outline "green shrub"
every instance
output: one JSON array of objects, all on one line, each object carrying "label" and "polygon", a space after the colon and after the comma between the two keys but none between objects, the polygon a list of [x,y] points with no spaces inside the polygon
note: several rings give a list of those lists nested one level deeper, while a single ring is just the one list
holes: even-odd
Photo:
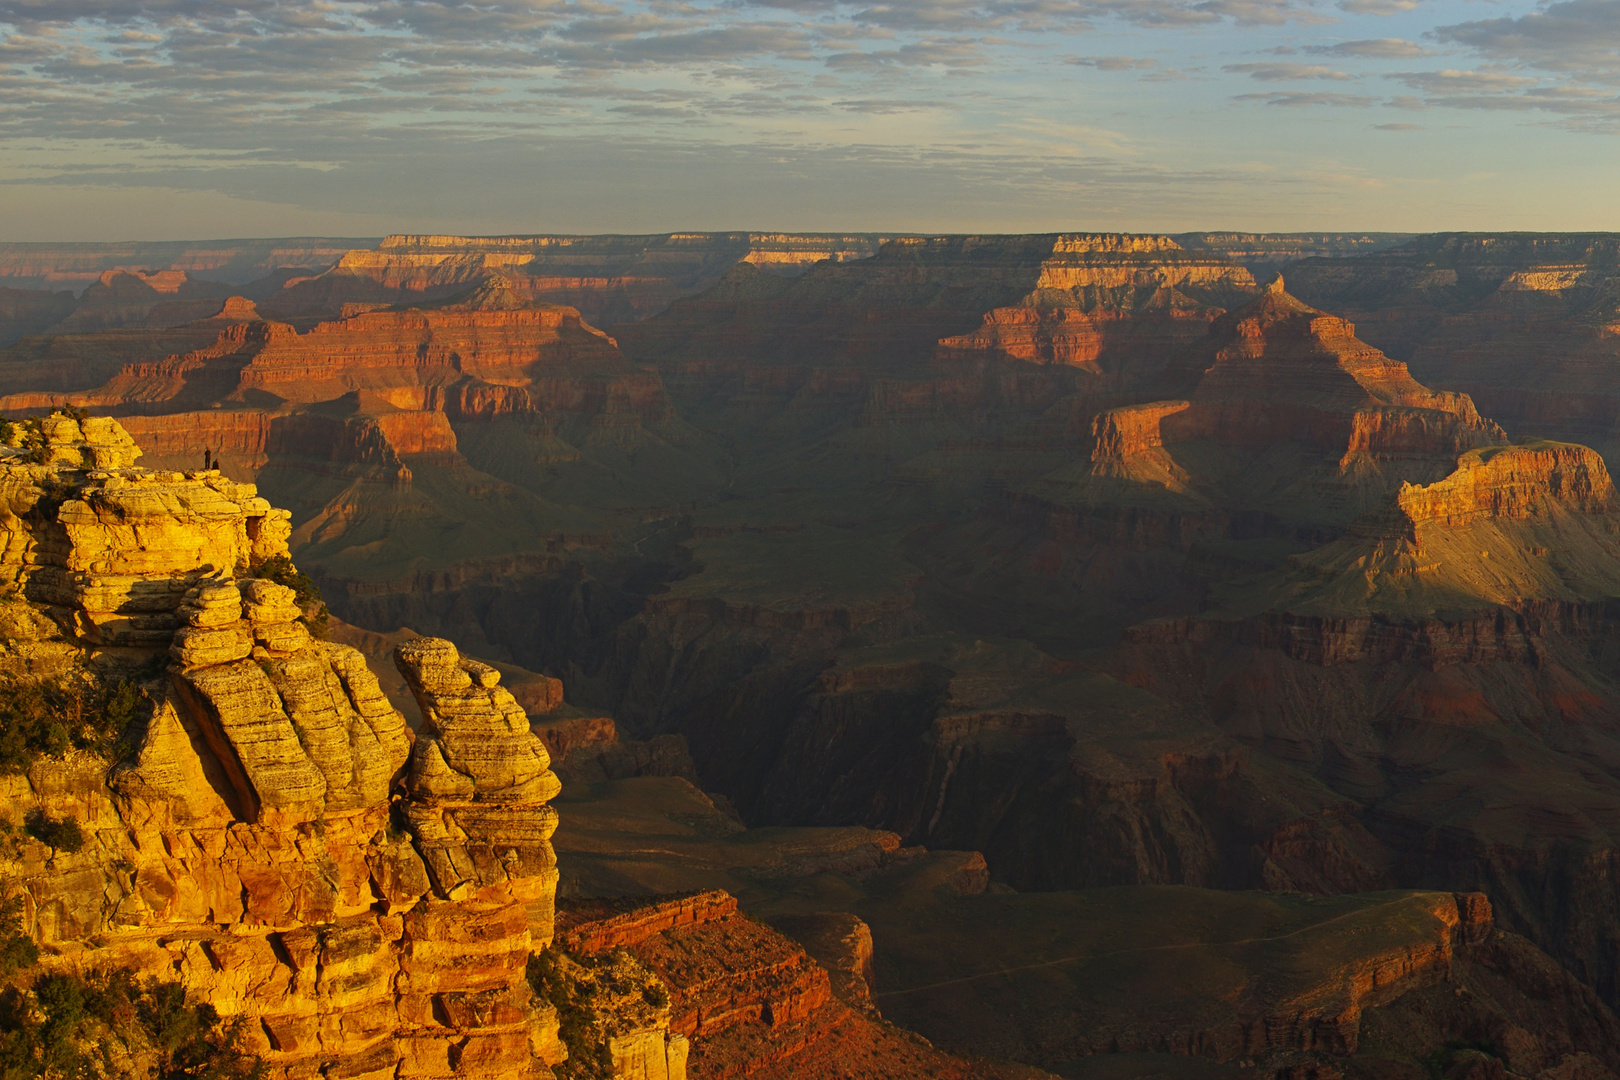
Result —
[{"label": "green shrub", "polygon": [[559,951],[550,947],[531,955],[526,966],[527,979],[536,995],[550,1002],[558,1010],[559,1036],[568,1050],[568,1060],[556,1069],[558,1076],[573,1080],[604,1080],[612,1075],[612,1060],[606,1044],[596,1029],[592,1000],[598,989],[593,981],[570,977],[567,960]]},{"label": "green shrub", "polygon": [[310,576],[298,570],[287,555],[277,555],[264,560],[251,569],[254,576],[292,589],[295,595],[295,603],[305,612],[302,620],[313,636],[324,641],[329,633],[329,613],[318,586]]},{"label": "green shrub", "polygon": [[145,1080],[253,1080],[262,1075],[262,1064],[243,1049],[241,1019],[225,1024],[208,1004],[188,1005],[180,984],[153,979],[141,980],[125,969],[86,975],[45,974],[35,979],[28,991],[13,985],[0,994],[0,1080],[50,1077],[77,1078],[106,1073],[107,1059],[94,1063],[92,1055],[105,1053],[106,1043],[117,1039],[150,1068],[136,1075]]},{"label": "green shrub", "polygon": [[132,751],[140,733],[151,712],[152,703],[137,682],[76,675],[48,681],[0,680],[0,773],[21,773],[42,756],[59,756],[72,749],[89,750],[111,757]]},{"label": "green shrub", "polygon": [[23,899],[19,896],[0,902],[0,979],[19,971],[32,967],[38,960],[39,950],[32,938],[21,930],[21,919],[23,908]]},{"label": "green shrub", "polygon": [[36,807],[25,817],[25,830],[32,836],[55,849],[77,854],[84,847],[85,839],[82,829],[76,819],[70,816],[59,820],[51,818],[40,808]]}]

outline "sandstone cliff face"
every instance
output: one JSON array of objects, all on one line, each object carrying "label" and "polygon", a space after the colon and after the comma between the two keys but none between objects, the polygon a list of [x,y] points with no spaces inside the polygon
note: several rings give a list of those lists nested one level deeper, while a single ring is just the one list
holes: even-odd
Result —
[{"label": "sandstone cliff face", "polygon": [[1614,236],[1599,234],[1443,234],[1419,238],[1386,252],[1331,262],[1310,259],[1289,272],[1304,297],[1359,319],[1369,339],[1408,361],[1423,380],[1462,389],[1518,438],[1540,437],[1606,444],[1611,440],[1617,401],[1612,375],[1620,293],[1620,257]]},{"label": "sandstone cliff face", "polygon": [[[1163,354],[1207,326],[1210,307],[1152,283],[1177,276],[1180,254],[1159,244],[1131,252],[1125,238],[1036,236],[895,238],[868,260],[817,263],[797,279],[782,279],[739,264],[701,295],[677,301],[653,319],[614,328],[629,358],[657,366],[673,396],[709,413],[719,408],[726,427],[805,429],[852,421],[866,427],[941,425],[1044,409],[1078,388],[1126,394],[1163,364]],[[1242,269],[1201,259],[1211,273],[1247,278]]]},{"label": "sandstone cliff face", "polygon": [[182,270],[166,270],[150,273],[137,270],[110,270],[102,273],[96,282],[84,290],[73,313],[58,324],[61,332],[81,332],[112,328],[143,321],[161,302],[224,297],[229,290],[219,283],[198,281]]},{"label": "sandstone cliff face", "polygon": [[1279,277],[1259,298],[1214,320],[1204,343],[1186,352],[1171,366],[1191,389],[1186,399],[1127,405],[1099,411],[1091,422],[1090,462],[1074,461],[1025,485],[1008,500],[1008,516],[1059,537],[1089,536],[1105,543],[1128,542],[1186,550],[1200,540],[1260,533],[1321,543],[1365,513],[1382,509],[1404,484],[1436,482],[1453,471],[1460,453],[1505,441],[1501,428],[1480,416],[1466,395],[1431,390],[1413,379],[1405,366],[1359,340],[1347,322],[1309,307],[1287,294]]},{"label": "sandstone cliff face", "polygon": [[571,902],[559,914],[559,947],[580,960],[634,968],[661,988],[668,1001],[662,1009],[620,1009],[606,1035],[615,1075],[660,1080],[690,1076],[720,1078],[768,1076],[792,1080],[854,1075],[872,1080],[921,1076],[952,1078],[1030,1075],[1014,1067],[962,1060],[938,1051],[913,1035],[876,1023],[870,1003],[870,934],[857,918],[833,915],[795,921],[799,930],[830,924],[843,932],[817,950],[830,961],[850,965],[836,973],[841,989],[836,994],[828,972],[799,942],[740,913],[736,899],[720,890],[692,894]]},{"label": "sandstone cliff face", "polygon": [[1097,375],[1117,374],[1145,365],[1156,369],[1166,356],[1204,335],[1210,322],[1228,306],[1243,302],[1256,288],[1250,272],[1222,258],[1187,252],[1168,237],[1101,235],[1066,235],[1056,238],[1030,293],[1016,306],[996,308],[985,315],[983,326],[973,333],[942,339],[939,348],[948,353],[985,354],[1029,362],[1071,365]]},{"label": "sandstone cliff face", "polygon": [[529,953],[550,940],[556,864],[547,839],[557,820],[544,804],[558,791],[545,750],[490,668],[460,658],[447,641],[418,641],[401,650],[400,665],[428,722],[416,740],[356,650],[312,639],[291,589],[251,576],[268,559],[286,555],[287,515],[216,472],[154,473],[131,465],[139,451],[115,421],[53,419],[44,423],[43,464],[0,462],[6,578],[58,627],[38,644],[103,668],[136,671],[160,659],[168,670],[144,683],[152,714],[130,761],[43,759],[25,775],[4,778],[6,815],[14,826],[30,808],[81,821],[89,842],[73,853],[25,840],[10,847],[3,876],[24,899],[27,926],[45,949],[47,968],[125,967],[175,980],[228,1016],[245,1016],[247,1043],[276,1076],[539,1076],[561,1056],[554,1011],[533,999],[522,973]]},{"label": "sandstone cliff face", "polygon": [[[512,421],[519,443],[543,440],[567,461],[582,452],[559,437],[558,428],[571,427],[568,439],[615,453],[646,441],[646,429],[668,423],[671,411],[657,375],[626,364],[610,338],[584,323],[572,309],[534,305],[511,291],[505,278],[492,276],[473,290],[416,310],[363,313],[299,333],[290,325],[267,321],[243,298],[230,298],[213,317],[181,328],[186,332],[213,332],[213,341],[162,360],[131,362],[96,390],[73,393],[23,393],[0,399],[0,408],[33,410],[68,405],[117,411],[163,465],[195,466],[206,452],[218,453],[236,478],[258,479],[261,470],[305,517],[320,517],[322,534],[334,538],[361,504],[380,517],[463,514],[460,509],[429,507],[411,491],[423,469],[436,488],[461,488],[467,501],[480,502],[499,482],[471,471],[453,425]],[[512,453],[498,441],[476,435],[472,443],[510,469]],[[517,471],[534,473],[537,454],[518,448]]]},{"label": "sandstone cliff face", "polygon": [[1284,438],[1353,452],[1355,444],[1370,441],[1365,432],[1393,422],[1380,415],[1387,411],[1422,410],[1447,415],[1434,417],[1440,438],[1402,450],[1454,455],[1474,446],[1502,441],[1501,429],[1482,419],[1466,395],[1428,390],[1411,377],[1405,366],[1356,339],[1354,325],[1306,306],[1287,294],[1279,277],[1259,300],[1230,315],[1213,327],[1209,351],[1197,357],[1195,364],[1205,365],[1193,396],[1195,408],[1187,417],[1188,437],[1204,436],[1231,443],[1262,446]]},{"label": "sandstone cliff face", "polygon": [[532,381],[535,367],[587,367],[617,358],[611,339],[582,323],[572,309],[548,307],[521,311],[432,311],[361,314],[339,322],[318,324],[308,335],[284,335],[269,342],[242,371],[240,387],[268,391],[287,400],[307,402],[326,400],[358,388],[376,389],[449,382],[466,375],[496,384],[521,385]]},{"label": "sandstone cliff face", "polygon": [[[1555,626],[1582,623],[1581,609],[1619,596],[1620,521],[1616,520],[1614,488],[1601,458],[1587,447],[1543,442],[1475,450],[1461,456],[1452,475],[1429,485],[1404,484],[1387,509],[1361,518],[1341,540],[1293,558],[1286,582],[1267,594],[1272,607],[1298,615],[1348,619],[1365,634],[1379,634],[1365,617],[1375,614],[1392,623],[1408,620],[1417,636],[1444,639],[1454,635],[1438,628],[1418,629],[1438,616],[1450,623],[1479,626],[1481,644],[1495,635],[1482,628],[1502,624],[1504,656],[1516,653],[1511,627],[1526,619]],[[1517,613],[1503,622],[1500,608]]]},{"label": "sandstone cliff face", "polygon": [[1523,520],[1554,505],[1575,514],[1606,514],[1614,509],[1615,491],[1604,462],[1596,452],[1582,445],[1544,443],[1474,451],[1460,458],[1457,471],[1441,482],[1421,487],[1405,484],[1397,497],[1398,509],[1411,520],[1414,531],[1430,526],[1454,529],[1484,518]]}]

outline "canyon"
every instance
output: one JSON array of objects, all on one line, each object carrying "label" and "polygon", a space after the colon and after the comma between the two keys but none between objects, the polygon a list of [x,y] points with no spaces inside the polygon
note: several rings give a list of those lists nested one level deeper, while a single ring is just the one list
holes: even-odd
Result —
[{"label": "canyon", "polygon": [[[19,839],[5,875],[31,897],[20,917],[52,972],[116,963],[170,979],[246,1024],[246,1048],[282,1075],[588,1075],[574,1044],[596,1046],[603,1076],[828,1076],[857,1059],[870,1076],[1603,1076],[1620,1073],[1620,835],[1619,572],[1613,235],[944,236],[728,233],[624,237],[394,237],[302,262],[241,248],[242,281],[180,265],[100,266],[81,294],[1,292],[0,412],[12,418],[9,671],[30,680],[88,667],[140,682],[155,711],[129,763],[49,758],[10,778],[15,831],[27,809],[86,824],[94,843],[72,855]],[[292,558],[331,609],[329,640],[261,569]]]}]

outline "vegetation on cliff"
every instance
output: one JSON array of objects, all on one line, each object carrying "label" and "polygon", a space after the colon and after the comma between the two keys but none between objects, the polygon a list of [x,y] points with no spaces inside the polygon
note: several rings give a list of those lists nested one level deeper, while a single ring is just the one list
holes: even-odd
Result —
[{"label": "vegetation on cliff", "polygon": [[313,578],[297,569],[289,556],[275,555],[254,566],[254,576],[294,590],[294,602],[305,612],[300,619],[316,639],[326,640],[329,632],[329,613],[318,586]]},{"label": "vegetation on cliff", "polygon": [[50,680],[11,679],[0,682],[0,773],[21,773],[42,756],[59,756],[73,750],[89,751],[108,757],[119,756],[150,713],[151,701],[137,682],[128,679],[107,678],[87,673],[76,673]]},{"label": "vegetation on cliff", "polygon": [[660,978],[622,948],[599,957],[577,957],[553,946],[531,955],[527,967],[527,977],[534,992],[557,1008],[561,1038],[570,1052],[567,1061],[553,1070],[562,1080],[603,1080],[614,1075],[613,1057],[608,1046],[611,1036],[668,1025],[670,993]]},{"label": "vegetation on cliff", "polygon": [[255,1080],[263,1074],[259,1061],[240,1047],[241,1019],[225,1024],[210,1003],[189,1004],[179,983],[139,978],[127,970],[97,971],[81,976],[59,973],[42,974],[29,978],[23,973],[37,965],[38,949],[16,926],[21,903],[16,897],[0,905],[0,974],[12,977],[0,989],[0,1080],[74,1080],[115,1076],[151,1080]]}]

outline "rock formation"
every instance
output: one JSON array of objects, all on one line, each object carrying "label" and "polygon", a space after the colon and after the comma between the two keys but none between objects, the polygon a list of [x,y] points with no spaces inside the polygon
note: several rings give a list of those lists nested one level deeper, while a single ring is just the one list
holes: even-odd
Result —
[{"label": "rock formation", "polygon": [[1356,317],[1371,340],[1410,363],[1421,379],[1466,391],[1517,438],[1543,437],[1609,446],[1619,399],[1613,377],[1616,325],[1620,325],[1620,243],[1612,234],[1439,234],[1421,237],[1389,250],[1341,260],[1306,260],[1290,270],[1290,278],[1307,300]]},{"label": "rock formation", "polygon": [[987,354],[1036,363],[1071,365],[1097,375],[1115,375],[1145,365],[1154,370],[1178,348],[1203,336],[1212,318],[1247,300],[1257,286],[1249,273],[1225,260],[1187,252],[1168,237],[1135,237],[1112,235],[1065,235],[1056,239],[1030,294],[1016,305],[990,310],[977,332],[943,339],[939,347],[948,354]]},{"label": "rock formation", "polygon": [[594,236],[477,237],[401,235],[387,237],[373,250],[351,250],[326,273],[304,280],[289,281],[281,294],[270,300],[270,308],[284,316],[306,311],[339,312],[345,303],[385,305],[442,297],[465,289],[492,273],[506,274],[527,301],[572,306],[597,325],[646,318],[676,298],[706,289],[729,267],[742,260],[777,273],[794,273],[819,261],[859,259],[873,254],[882,238],[869,235],[690,233],[646,236]]},{"label": "rock formation", "polygon": [[[836,866],[899,873],[905,850],[952,848],[991,909],[996,890],[1142,885],[1333,894],[1400,888],[1488,894],[1500,925],[1531,940],[1607,1001],[1620,1001],[1616,888],[1615,532],[1600,446],[1538,441],[1522,419],[1566,417],[1605,432],[1605,238],[1444,238],[1290,267],[1289,287],[1255,296],[1244,266],[1307,241],[1076,236],[895,238],[869,258],[817,261],[795,277],[720,261],[711,242],[402,238],[338,274],[313,276],[207,329],[119,330],[32,340],[7,350],[11,415],[104,398],[166,474],[196,469],[204,449],[224,450],[227,480],[250,481],[297,516],[289,544],[341,616],[395,641],[423,634],[455,641],[455,659],[412,653],[439,734],[418,741],[395,789],[391,834],[371,905],[400,920],[471,903],[510,944],[549,877],[533,791],[468,753],[455,724],[506,740],[528,769],[543,768],[498,690],[539,711],[512,682],[522,668],[561,676],[569,694],[537,719],[570,789],[613,794],[681,774],[715,796],[700,807],[668,807],[718,837],[710,861],[741,857],[740,823],[861,836]],[[203,691],[273,702],[297,739],[303,640],[273,596],[241,600],[251,567],[231,571],[241,616],[214,579],[176,584],[158,623],[39,575],[61,610],[0,610],[6,671],[59,669],[87,648],[135,673],[142,649],[175,665],[162,691],[180,718],[208,715]],[[218,774],[214,790],[238,822],[300,819],[318,801],[371,799],[364,734],[354,702],[309,726],[320,753],[298,758],[281,735]],[[858,892],[822,851],[764,861],[729,881],[662,880],[670,817],[642,820],[660,852],[597,860],[601,889],[725,888],[749,905],[789,863],[822,867],[794,887],[821,898]],[[550,272],[585,294],[649,311],[658,289],[686,295],[638,322],[604,326],[545,307]],[[1487,383],[1519,409],[1504,432],[1467,395]],[[147,645],[94,644],[92,634],[150,634]],[[1446,368],[1423,359],[1455,329]],[[883,930],[873,916],[874,965],[883,979]],[[1361,243],[1354,238],[1309,243],[1336,255]],[[473,654],[507,673],[488,686]],[[210,670],[252,665],[229,685]]]},{"label": "rock formation", "polygon": [[6,778],[5,814],[13,826],[32,808],[81,822],[88,842],[72,853],[29,841],[15,845],[3,869],[8,889],[24,897],[27,927],[46,949],[46,967],[80,971],[111,964],[174,980],[227,1016],[245,1016],[247,1046],[278,1076],[542,1076],[561,1055],[554,1010],[533,998],[523,974],[530,952],[550,941],[556,870],[548,839],[557,817],[544,805],[558,790],[543,747],[490,668],[460,659],[447,641],[420,641],[401,651],[400,661],[429,722],[415,739],[356,650],[312,638],[292,589],[253,575],[287,553],[287,515],[216,472],[154,472],[132,465],[140,452],[116,421],[43,420],[36,448],[2,451],[4,574],[17,596],[45,615],[34,655],[54,646],[56,662],[129,672],[166,662],[166,673],[143,682],[152,714],[128,761],[41,758],[24,776]]},{"label": "rock formation", "polygon": [[8,346],[20,338],[38,333],[57,323],[72,311],[75,301],[70,293],[0,287],[0,349]]}]

